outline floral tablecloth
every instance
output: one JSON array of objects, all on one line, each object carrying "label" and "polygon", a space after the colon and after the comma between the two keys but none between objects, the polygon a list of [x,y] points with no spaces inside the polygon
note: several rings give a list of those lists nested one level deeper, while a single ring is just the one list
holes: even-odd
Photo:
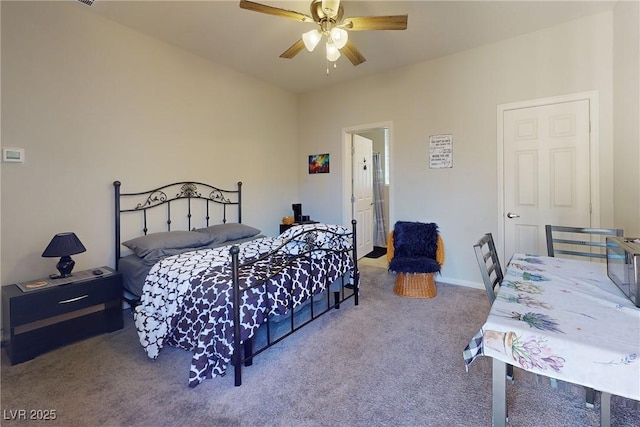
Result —
[{"label": "floral tablecloth", "polygon": [[640,311],[606,276],[606,265],[602,263],[522,254],[515,254],[508,264],[502,284],[485,323],[463,352],[467,367],[480,355],[489,356],[529,371],[635,400],[640,400]]}]

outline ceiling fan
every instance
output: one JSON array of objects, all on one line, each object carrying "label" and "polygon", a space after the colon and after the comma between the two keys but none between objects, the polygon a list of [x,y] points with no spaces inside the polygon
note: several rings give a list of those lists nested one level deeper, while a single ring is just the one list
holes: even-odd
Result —
[{"label": "ceiling fan", "polygon": [[281,58],[291,59],[305,47],[312,52],[322,38],[326,35],[326,56],[328,61],[335,62],[340,56],[341,51],[355,67],[366,61],[364,57],[349,39],[347,31],[387,30],[403,30],[407,28],[408,15],[353,17],[343,18],[344,11],[343,6],[339,0],[312,0],[310,7],[311,16],[298,12],[270,6],[246,0],[240,0],[240,7],[249,10],[282,17],[306,23],[316,23],[319,28],[304,33],[300,39],[280,55]]}]

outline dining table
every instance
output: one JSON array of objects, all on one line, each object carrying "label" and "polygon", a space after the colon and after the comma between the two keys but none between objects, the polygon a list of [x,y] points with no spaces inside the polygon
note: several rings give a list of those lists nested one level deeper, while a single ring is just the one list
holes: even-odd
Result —
[{"label": "dining table", "polygon": [[640,397],[640,310],[607,276],[606,263],[516,253],[511,258],[486,320],[464,350],[463,355],[467,368],[478,356],[492,357],[492,422],[495,427],[505,426],[507,421],[506,388],[506,364],[513,365],[526,371],[601,391],[600,422],[602,427],[610,426],[610,396],[614,395],[638,401]]}]

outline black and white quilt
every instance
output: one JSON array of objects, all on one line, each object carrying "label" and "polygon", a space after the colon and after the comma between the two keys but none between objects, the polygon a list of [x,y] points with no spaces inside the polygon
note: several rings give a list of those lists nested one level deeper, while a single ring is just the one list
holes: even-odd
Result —
[{"label": "black and white quilt", "polygon": [[[188,385],[194,387],[205,379],[224,374],[233,354],[234,341],[232,276],[230,246],[189,252],[165,258],[154,265],[146,278],[140,305],[136,307],[134,315],[140,341],[149,358],[156,359],[165,344],[193,351]],[[351,245],[347,230],[340,226],[314,224],[314,231],[307,231],[308,226],[293,227],[278,237],[253,240],[239,245],[239,278],[241,293],[241,341],[249,339],[270,316],[285,314],[299,306],[313,296],[322,292],[337,279],[355,267],[348,251]],[[317,231],[318,227],[329,232]]]}]

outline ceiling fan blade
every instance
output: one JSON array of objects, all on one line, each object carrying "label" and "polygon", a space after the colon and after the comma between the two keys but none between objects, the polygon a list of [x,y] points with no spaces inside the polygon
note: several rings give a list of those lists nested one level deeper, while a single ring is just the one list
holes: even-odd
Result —
[{"label": "ceiling fan blade", "polygon": [[282,58],[290,59],[292,58],[296,55],[305,47],[304,43],[302,39],[300,39],[296,42],[284,52],[279,56]]},{"label": "ceiling fan blade", "polygon": [[354,66],[356,66],[366,61],[366,60],[351,41],[349,40],[342,49],[340,49],[343,54],[347,57]]},{"label": "ceiling fan blade", "polygon": [[345,18],[343,22],[340,26],[348,30],[353,31],[380,30],[405,30],[407,27],[408,15],[395,15],[393,16],[356,17]]},{"label": "ceiling fan blade", "polygon": [[240,0],[240,8],[286,18],[295,20],[301,22],[315,22],[310,16],[294,11],[283,9],[261,4],[246,0]]}]

